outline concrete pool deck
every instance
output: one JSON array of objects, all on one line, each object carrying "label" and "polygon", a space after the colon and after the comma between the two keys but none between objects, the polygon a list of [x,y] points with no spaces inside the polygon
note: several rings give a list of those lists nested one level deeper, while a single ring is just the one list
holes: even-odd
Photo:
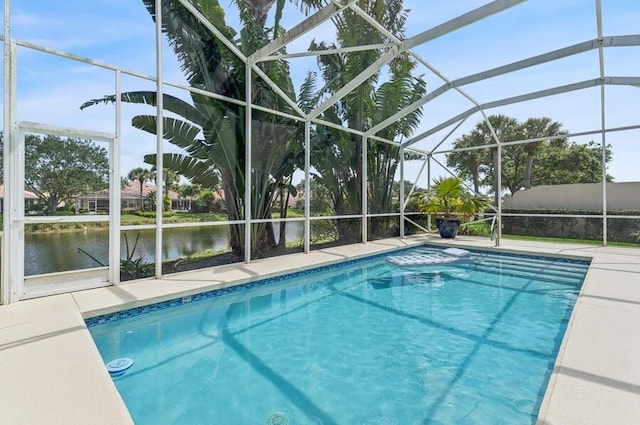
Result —
[{"label": "concrete pool deck", "polygon": [[[133,422],[108,373],[84,323],[85,318],[258,279],[428,242],[482,248],[495,249],[487,238],[460,237],[450,240],[424,236],[401,239],[389,239],[255,261],[249,264],[237,264],[170,275],[160,280],[143,280],[120,285],[24,301],[0,307],[0,419],[6,424],[59,424],[70,425],[129,424]],[[606,247],[511,240],[503,240],[499,250],[505,251],[587,258],[592,262],[568,326],[539,414],[538,425],[597,424],[635,425],[640,423],[640,249]]]}]

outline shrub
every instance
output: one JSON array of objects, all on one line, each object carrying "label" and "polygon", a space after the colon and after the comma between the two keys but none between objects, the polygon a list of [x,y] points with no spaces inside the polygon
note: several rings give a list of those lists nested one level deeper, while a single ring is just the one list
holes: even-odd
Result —
[{"label": "shrub", "polygon": [[[156,218],[156,212],[154,211],[137,211],[135,214],[138,216],[146,218]],[[178,214],[174,211],[164,211],[162,215],[164,217],[162,218],[172,217]]]}]

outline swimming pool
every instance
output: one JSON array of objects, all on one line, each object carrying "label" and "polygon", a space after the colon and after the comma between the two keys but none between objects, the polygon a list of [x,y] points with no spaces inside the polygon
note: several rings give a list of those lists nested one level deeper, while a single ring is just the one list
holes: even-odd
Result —
[{"label": "swimming pool", "polygon": [[[470,262],[442,265],[397,267],[380,256],[248,285],[249,289],[234,288],[86,321],[105,363],[124,356],[133,359],[135,365],[114,380],[136,424],[263,424],[267,423],[312,424],[533,424],[569,317],[587,269],[587,262],[548,258],[516,256],[474,251]],[[430,246],[404,252],[425,253],[440,251]]]}]

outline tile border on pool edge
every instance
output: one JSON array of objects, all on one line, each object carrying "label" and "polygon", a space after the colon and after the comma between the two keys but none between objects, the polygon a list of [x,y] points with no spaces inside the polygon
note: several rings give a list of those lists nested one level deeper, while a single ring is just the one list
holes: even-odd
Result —
[{"label": "tile border on pool edge", "polygon": [[142,306],[130,308],[116,312],[89,317],[84,319],[86,325],[90,328],[102,324],[114,322],[126,318],[138,316],[149,312],[162,310],[201,300],[215,298],[224,295],[234,293],[288,280],[307,275],[319,273],[338,268],[347,267],[360,262],[371,261],[388,256],[391,252],[395,253],[413,249],[424,245],[417,245],[387,252],[346,260],[298,271],[287,273],[277,276],[268,277],[223,288],[209,290],[189,296],[188,301],[184,301],[182,295],[166,301],[157,302]]},{"label": "tile border on pool edge", "polygon": [[[206,291],[185,297],[181,296],[168,300],[126,309],[116,312],[89,317],[84,319],[85,324],[89,328],[108,323],[116,322],[121,320],[202,300],[216,298],[221,296],[251,289],[304,276],[323,272],[334,269],[347,267],[360,262],[371,261],[393,254],[418,248],[432,248],[445,249],[452,246],[429,243],[426,243],[377,254],[342,261],[271,277],[264,278],[227,287]],[[574,259],[557,256],[524,254],[469,247],[463,247],[468,251],[476,253],[485,253],[490,252],[497,255],[533,259],[542,259],[569,263],[589,265],[591,260]]]}]

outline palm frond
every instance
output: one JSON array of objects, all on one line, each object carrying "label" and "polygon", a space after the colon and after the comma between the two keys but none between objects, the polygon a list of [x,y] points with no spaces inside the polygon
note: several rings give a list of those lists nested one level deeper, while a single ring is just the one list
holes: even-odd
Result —
[{"label": "palm frond", "polygon": [[[204,187],[211,188],[217,187],[219,183],[219,174],[215,167],[210,163],[186,155],[173,153],[168,153],[163,155],[163,167],[173,171],[180,175],[182,175],[194,184],[198,184]],[[157,159],[155,153],[150,155],[145,155],[144,159],[145,163],[156,166]]]},{"label": "palm frond", "polygon": [[[201,129],[182,120],[171,118],[163,118],[163,135],[164,139],[177,146],[185,149],[194,144]],[[154,115],[139,115],[132,118],[132,126],[152,134],[156,134],[157,126],[157,117]]]},{"label": "palm frond", "polygon": [[329,2],[326,0],[293,0],[294,5],[298,6],[304,14],[309,14],[310,10],[319,9],[325,6]]},{"label": "palm frond", "polygon": [[318,102],[316,91],[316,86],[317,74],[311,71],[307,73],[307,74],[300,88],[298,99],[298,104],[301,109],[306,113],[308,113],[315,108]]},{"label": "palm frond", "polygon": [[[193,86],[202,87],[218,93],[227,93],[227,73],[220,65],[228,60],[239,64],[240,60],[223,45],[206,27],[177,0],[162,0],[162,13],[163,31],[166,35],[188,80]],[[208,21],[230,40],[234,40],[235,32],[224,22],[224,10],[219,4],[217,0],[199,0],[195,5]],[[143,0],[154,21],[156,19],[155,0]]]},{"label": "palm frond", "polygon": [[[163,94],[163,104],[164,110],[180,115],[194,124],[201,126],[205,125],[207,121],[207,117],[205,116],[193,106],[183,100],[168,94]],[[152,106],[157,106],[157,93],[154,91],[135,91],[121,94],[121,101],[128,103],[139,104],[144,104]],[[79,109],[84,109],[93,105],[102,104],[115,103],[116,99],[116,95],[107,95],[101,98],[92,99],[82,104]]]}]

